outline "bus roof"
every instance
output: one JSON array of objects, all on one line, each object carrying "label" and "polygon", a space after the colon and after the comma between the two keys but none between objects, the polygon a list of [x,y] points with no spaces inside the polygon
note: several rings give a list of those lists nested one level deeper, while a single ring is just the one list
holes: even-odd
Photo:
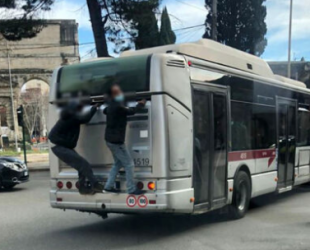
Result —
[{"label": "bus roof", "polygon": [[208,39],[202,39],[198,41],[191,43],[178,44],[156,47],[148,49],[144,49],[135,51],[126,51],[121,54],[122,57],[137,55],[160,53],[169,53],[173,52],[185,55],[204,60],[227,66],[233,68],[237,69],[257,75],[268,78],[275,79],[281,82],[303,88],[307,88],[305,84],[301,82],[292,80],[281,76],[275,75],[274,74],[267,62],[260,58],[250,54]]}]

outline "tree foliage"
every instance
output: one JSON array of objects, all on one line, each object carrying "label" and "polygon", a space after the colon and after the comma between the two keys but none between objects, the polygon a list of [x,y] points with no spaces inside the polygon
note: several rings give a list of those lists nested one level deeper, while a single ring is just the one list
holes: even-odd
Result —
[{"label": "tree foliage", "polygon": [[[93,28],[96,45],[97,53],[99,57],[105,57],[109,56],[107,43],[111,41],[115,46],[114,52],[116,53],[133,48],[140,49],[153,47],[161,45],[175,43],[176,38],[171,28],[171,24],[167,9],[165,8],[162,14],[162,24],[161,31],[159,31],[157,16],[159,13],[159,6],[162,0],[87,0]],[[101,15],[99,15],[98,6],[101,6]]]},{"label": "tree foliage", "polygon": [[176,41],[176,36],[171,27],[171,23],[168,12],[167,8],[165,7],[162,13],[161,20],[161,26],[159,38],[159,45],[163,45],[174,44]]},{"label": "tree foliage", "polygon": [[10,40],[20,40],[24,38],[30,38],[34,37],[43,29],[45,25],[45,21],[41,19],[37,18],[40,11],[49,11],[51,6],[55,0],[25,0],[27,1],[19,0],[0,0],[0,7],[8,9],[15,9],[22,13],[15,16],[5,17],[5,20],[0,20],[0,32],[5,39]]},{"label": "tree foliage", "polygon": [[[159,29],[157,20],[156,15],[160,2],[159,0],[154,0],[144,1],[146,0],[131,1],[121,0],[119,7],[120,7],[119,12],[122,17],[123,17],[125,22],[129,24],[129,29],[126,30],[129,35],[130,39],[135,45],[136,49],[141,49],[153,47],[158,46],[159,36]],[[128,44],[128,38],[127,41]]]},{"label": "tree foliage", "polygon": [[[264,4],[266,0],[218,0],[217,9],[218,9],[217,16],[217,37],[218,41],[224,44],[255,55],[260,56],[264,51],[267,44],[267,40],[265,36],[267,32],[267,26],[265,21],[267,13],[266,8]],[[207,7],[210,11],[206,21],[206,33],[204,34],[204,38],[210,38],[212,31],[212,15],[214,15],[212,7],[213,0],[205,0]]]},{"label": "tree foliage", "polygon": [[22,104],[24,108],[24,124],[26,128],[30,138],[32,138],[34,131],[35,131],[39,132],[39,136],[44,136],[43,131],[44,123],[46,124],[48,113],[48,93],[43,93],[37,89],[30,89],[23,93],[22,92],[21,98]]}]

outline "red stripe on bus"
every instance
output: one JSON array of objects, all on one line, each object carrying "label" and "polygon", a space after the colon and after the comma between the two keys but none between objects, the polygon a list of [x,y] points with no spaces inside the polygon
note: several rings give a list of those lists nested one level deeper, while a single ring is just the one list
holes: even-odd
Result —
[{"label": "red stripe on bus", "polygon": [[234,161],[238,161],[255,159],[270,158],[268,163],[269,167],[275,158],[276,154],[276,150],[274,149],[267,149],[265,150],[260,150],[244,151],[230,152],[228,158],[228,159],[230,162]]}]

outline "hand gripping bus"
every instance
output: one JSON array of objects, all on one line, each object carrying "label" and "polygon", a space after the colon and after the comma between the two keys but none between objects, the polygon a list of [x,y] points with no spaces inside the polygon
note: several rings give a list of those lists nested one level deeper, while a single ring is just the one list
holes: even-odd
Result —
[{"label": "hand gripping bus", "polygon": [[[90,102],[104,102],[104,93],[112,82],[118,83],[128,95],[128,106],[134,106],[137,100],[144,98],[148,99],[146,107],[134,116],[129,117],[126,142],[135,163],[135,177],[137,187],[146,191],[145,195],[134,196],[126,194],[125,174],[122,170],[118,176],[116,186],[121,189],[121,194],[99,193],[92,195],[80,195],[76,187],[78,176],[75,170],[67,166],[50,153],[51,181],[50,200],[52,207],[97,213],[104,216],[109,213],[174,213],[197,214],[228,206],[235,218],[240,218],[245,215],[251,198],[274,192],[279,193],[291,190],[294,185],[310,182],[310,92],[303,83],[274,75],[267,63],[259,58],[209,40],[202,40],[195,43],[180,44],[123,53],[118,59],[104,59],[61,67],[55,70],[51,84],[49,115],[49,128],[53,126],[58,118],[58,109],[56,104],[65,101],[69,97],[87,94]],[[104,139],[106,118],[102,111],[96,113],[91,121],[82,127],[77,151],[90,162],[95,173],[103,182],[107,180],[113,161]]]}]

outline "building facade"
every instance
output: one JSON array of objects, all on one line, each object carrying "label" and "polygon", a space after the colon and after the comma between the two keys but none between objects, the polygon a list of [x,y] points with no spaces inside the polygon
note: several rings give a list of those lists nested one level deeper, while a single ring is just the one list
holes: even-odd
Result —
[{"label": "building facade", "polygon": [[[310,62],[304,61],[306,60],[302,60],[300,61],[295,61],[291,62],[291,78],[305,83],[309,89],[310,87]],[[280,62],[268,62],[271,68],[275,74],[287,77],[288,73],[288,62],[284,62],[278,61]]]},{"label": "building facade", "polygon": [[[14,124],[18,128],[16,109],[22,102],[22,91],[29,82],[30,86],[35,81],[48,84],[52,75],[53,70],[61,65],[67,64],[78,63],[80,59],[79,54],[78,29],[78,25],[75,20],[48,20],[45,27],[36,37],[29,39],[24,39],[20,41],[6,41],[4,38],[0,39],[0,109],[1,121],[7,126],[2,126],[2,136],[8,136],[10,141],[14,140]],[[10,70],[12,82],[14,103],[13,104],[15,110],[12,110],[10,82]],[[19,140],[22,136],[18,133]]]}]

